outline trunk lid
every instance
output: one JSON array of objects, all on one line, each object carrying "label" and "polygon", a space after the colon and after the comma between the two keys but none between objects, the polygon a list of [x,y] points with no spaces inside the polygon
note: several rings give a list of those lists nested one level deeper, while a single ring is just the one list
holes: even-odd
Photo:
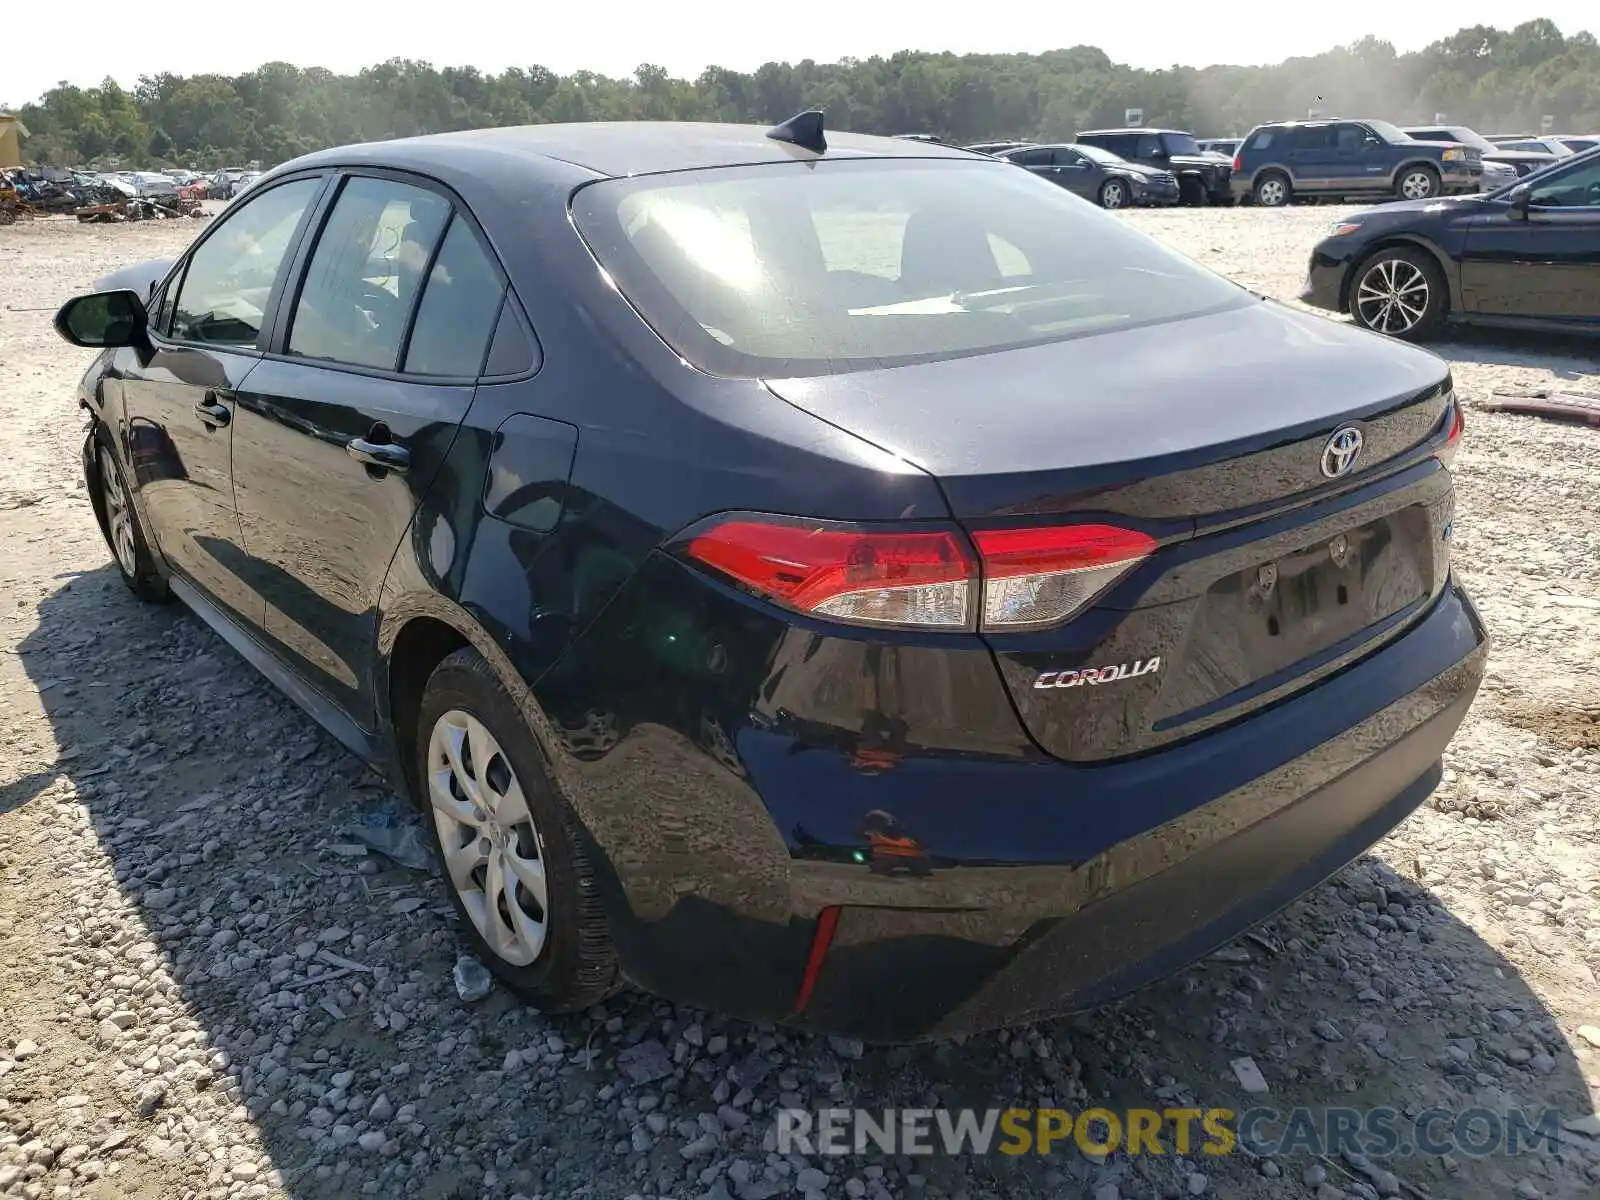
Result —
[{"label": "trunk lid", "polygon": [[[1077,762],[1133,755],[1199,733],[1301,690],[1399,633],[1445,585],[1452,492],[1448,474],[1432,455],[1446,439],[1448,369],[1431,354],[1344,325],[1265,302],[1207,316],[996,354],[880,371],[767,382],[785,400],[918,464],[939,479],[955,517],[969,528],[1091,519],[1146,531],[1160,543],[1155,553],[1078,615],[1055,629],[986,635],[1021,719],[1044,750]],[[1363,435],[1359,457],[1349,473],[1330,479],[1320,465],[1331,434],[1349,424]]]}]

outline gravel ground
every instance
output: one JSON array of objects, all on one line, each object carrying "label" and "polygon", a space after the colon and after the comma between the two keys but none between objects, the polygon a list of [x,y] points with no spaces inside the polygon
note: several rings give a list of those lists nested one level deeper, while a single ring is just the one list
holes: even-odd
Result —
[{"label": "gravel ground", "polygon": [[[176,252],[195,231],[188,221],[108,228],[39,220],[0,230],[0,812],[0,1195],[108,1197],[420,1196],[425,1197],[1095,1197],[1593,1197],[1600,1192],[1600,985],[1600,654],[1600,432],[1470,409],[1496,387],[1600,389],[1594,344],[1466,338],[1441,346],[1470,405],[1459,475],[1456,558],[1497,638],[1486,686],[1447,758],[1446,781],[1431,803],[1361,862],[1239,944],[1109,1010],[993,1036],[908,1048],[866,1048],[728,1020],[627,992],[588,1014],[551,1020],[496,993],[468,1005],[450,981],[459,941],[439,882],[363,851],[339,826],[386,800],[382,786],[189,615],[139,606],[118,582],[82,489],[73,388],[89,357],[56,340],[46,310],[116,265]],[[1262,1071],[1271,1106],[1554,1107],[1574,1122],[1557,1155],[1410,1157],[1380,1166],[1343,1159],[1164,1156],[807,1159],[770,1153],[771,1109],[783,1105],[1249,1106],[1231,1062],[1247,1055]],[[1250,288],[1291,299],[1310,245],[1340,209],[1130,212],[1125,218]]]}]

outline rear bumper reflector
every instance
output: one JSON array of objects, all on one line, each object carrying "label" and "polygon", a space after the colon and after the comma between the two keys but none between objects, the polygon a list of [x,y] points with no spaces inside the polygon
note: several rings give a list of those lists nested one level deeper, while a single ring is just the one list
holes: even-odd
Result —
[{"label": "rear bumper reflector", "polygon": [[793,1011],[797,1014],[804,1010],[810,999],[838,924],[841,910],[837,905],[822,909],[819,914],[804,972],[795,1000]]}]

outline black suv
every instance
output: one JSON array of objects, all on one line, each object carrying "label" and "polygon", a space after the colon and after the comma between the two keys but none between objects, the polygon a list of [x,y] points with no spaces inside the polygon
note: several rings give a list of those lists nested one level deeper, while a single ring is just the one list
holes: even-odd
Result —
[{"label": "black suv", "polygon": [[1183,204],[1231,204],[1234,196],[1230,188],[1231,169],[1229,164],[1203,151],[1190,132],[1142,128],[1126,128],[1080,132],[1074,140],[1078,144],[1099,147],[1133,163],[1171,172],[1178,178]]},{"label": "black suv", "polygon": [[1386,195],[1408,200],[1426,200],[1442,195],[1479,192],[1483,173],[1482,152],[1474,146],[1415,140],[1394,125],[1375,119],[1264,123],[1250,132],[1233,162],[1232,187],[1235,197],[1269,207],[1283,206],[1298,196],[1312,195],[1327,198]]}]

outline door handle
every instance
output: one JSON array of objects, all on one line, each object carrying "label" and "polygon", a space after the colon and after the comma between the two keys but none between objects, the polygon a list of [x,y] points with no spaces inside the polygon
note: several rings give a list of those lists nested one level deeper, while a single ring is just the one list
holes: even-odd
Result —
[{"label": "door handle", "polygon": [[350,456],[370,468],[401,473],[409,468],[411,461],[409,450],[402,444],[385,440],[379,441],[357,436],[345,445]]},{"label": "door handle", "polygon": [[231,411],[218,400],[215,393],[208,391],[202,400],[195,405],[195,413],[209,429],[215,429],[230,423]]}]

